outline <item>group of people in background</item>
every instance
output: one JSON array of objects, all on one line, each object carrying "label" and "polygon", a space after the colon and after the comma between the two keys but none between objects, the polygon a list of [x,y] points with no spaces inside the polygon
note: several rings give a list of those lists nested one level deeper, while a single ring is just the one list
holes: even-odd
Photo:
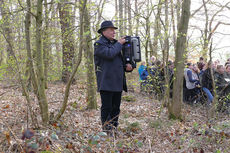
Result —
[{"label": "group of people in background", "polygon": [[[154,93],[159,95],[163,95],[165,89],[165,85],[166,79],[167,79],[170,85],[170,89],[172,89],[173,81],[174,68],[174,64],[173,61],[169,60],[165,65],[159,60],[157,60],[153,55],[150,60],[150,62],[147,67],[145,62],[142,62],[139,68],[138,68],[141,91],[146,91],[150,93]],[[173,95],[171,94],[170,94],[171,96]]]},{"label": "group of people in background", "polygon": [[[190,104],[201,102],[203,98],[203,103],[209,105],[213,102],[214,96],[214,89],[213,85],[215,84],[217,99],[221,98],[227,100],[227,106],[230,102],[229,98],[230,92],[230,58],[226,61],[224,65],[220,64],[220,60],[206,62],[204,58],[201,56],[198,62],[194,63],[187,62],[184,70],[183,97],[183,101]],[[166,85],[165,86],[166,75],[169,83],[170,92],[170,96],[172,96],[173,81],[174,69],[174,63],[170,60],[165,64],[158,60],[154,56],[150,58],[150,62],[147,67],[145,62],[142,62],[138,69],[141,85],[141,91],[146,91],[152,93],[152,92],[163,95],[164,94]]]}]

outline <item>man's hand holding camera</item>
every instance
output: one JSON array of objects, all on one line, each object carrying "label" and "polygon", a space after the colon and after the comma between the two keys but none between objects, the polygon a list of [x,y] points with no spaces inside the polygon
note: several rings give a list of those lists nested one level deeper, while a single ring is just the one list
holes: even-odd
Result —
[{"label": "man's hand holding camera", "polygon": [[[126,71],[129,72],[133,70],[133,69],[132,65],[128,63],[127,65],[126,63]],[[126,42],[125,37],[122,37],[117,41],[122,44],[122,45]]]},{"label": "man's hand holding camera", "polygon": [[126,64],[126,71],[129,72],[133,70],[132,65],[130,64]]},{"label": "man's hand holding camera", "polygon": [[118,41],[119,43],[123,45],[126,41],[125,38],[126,37],[121,37]]}]

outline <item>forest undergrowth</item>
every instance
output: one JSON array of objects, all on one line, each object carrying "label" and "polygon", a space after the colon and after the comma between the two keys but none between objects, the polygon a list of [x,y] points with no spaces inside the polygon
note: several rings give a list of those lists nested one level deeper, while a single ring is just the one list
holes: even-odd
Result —
[{"label": "forest undergrowth", "polygon": [[[186,152],[215,152],[217,153],[230,151],[230,122],[229,115],[224,113],[217,113],[216,118],[208,119],[207,114],[207,107],[200,104],[194,105],[183,104],[183,109],[184,121],[168,120],[168,113],[167,108],[162,107],[162,102],[151,95],[139,92],[139,85],[137,85],[128,93],[124,92],[121,107],[121,111],[119,120],[120,124],[118,130],[118,135],[115,137],[109,137],[101,130],[100,117],[100,96],[97,97],[98,105],[98,110],[86,110],[87,102],[84,82],[78,82],[71,87],[71,91],[67,109],[60,121],[46,126],[40,125],[40,129],[34,129],[31,125],[31,120],[29,116],[25,98],[22,94],[21,87],[17,85],[10,85],[2,82],[0,86],[0,108],[1,112],[0,121],[0,152],[38,152],[49,153],[53,152],[57,153],[80,152],[142,152],[154,152],[158,153],[169,152]],[[50,112],[55,114],[60,108],[64,93],[64,84],[58,82],[49,84],[49,88],[47,91]],[[31,92],[31,96],[33,109],[39,122],[41,122],[38,105],[35,97]]]}]

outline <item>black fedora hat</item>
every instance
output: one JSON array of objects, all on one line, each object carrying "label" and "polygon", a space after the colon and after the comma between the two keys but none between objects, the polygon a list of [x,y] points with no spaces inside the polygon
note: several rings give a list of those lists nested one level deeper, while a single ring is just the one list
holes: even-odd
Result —
[{"label": "black fedora hat", "polygon": [[96,32],[101,33],[103,29],[110,28],[119,29],[113,25],[112,21],[103,21],[101,24],[101,26],[99,30]]}]

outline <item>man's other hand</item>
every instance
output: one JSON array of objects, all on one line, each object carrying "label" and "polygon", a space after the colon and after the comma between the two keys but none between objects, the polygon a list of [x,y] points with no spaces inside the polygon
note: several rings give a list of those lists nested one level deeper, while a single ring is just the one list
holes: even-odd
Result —
[{"label": "man's other hand", "polygon": [[119,39],[118,42],[122,44],[122,45],[126,42],[125,37],[123,37]]},{"label": "man's other hand", "polygon": [[132,71],[133,69],[131,64],[126,64],[126,71]]}]

